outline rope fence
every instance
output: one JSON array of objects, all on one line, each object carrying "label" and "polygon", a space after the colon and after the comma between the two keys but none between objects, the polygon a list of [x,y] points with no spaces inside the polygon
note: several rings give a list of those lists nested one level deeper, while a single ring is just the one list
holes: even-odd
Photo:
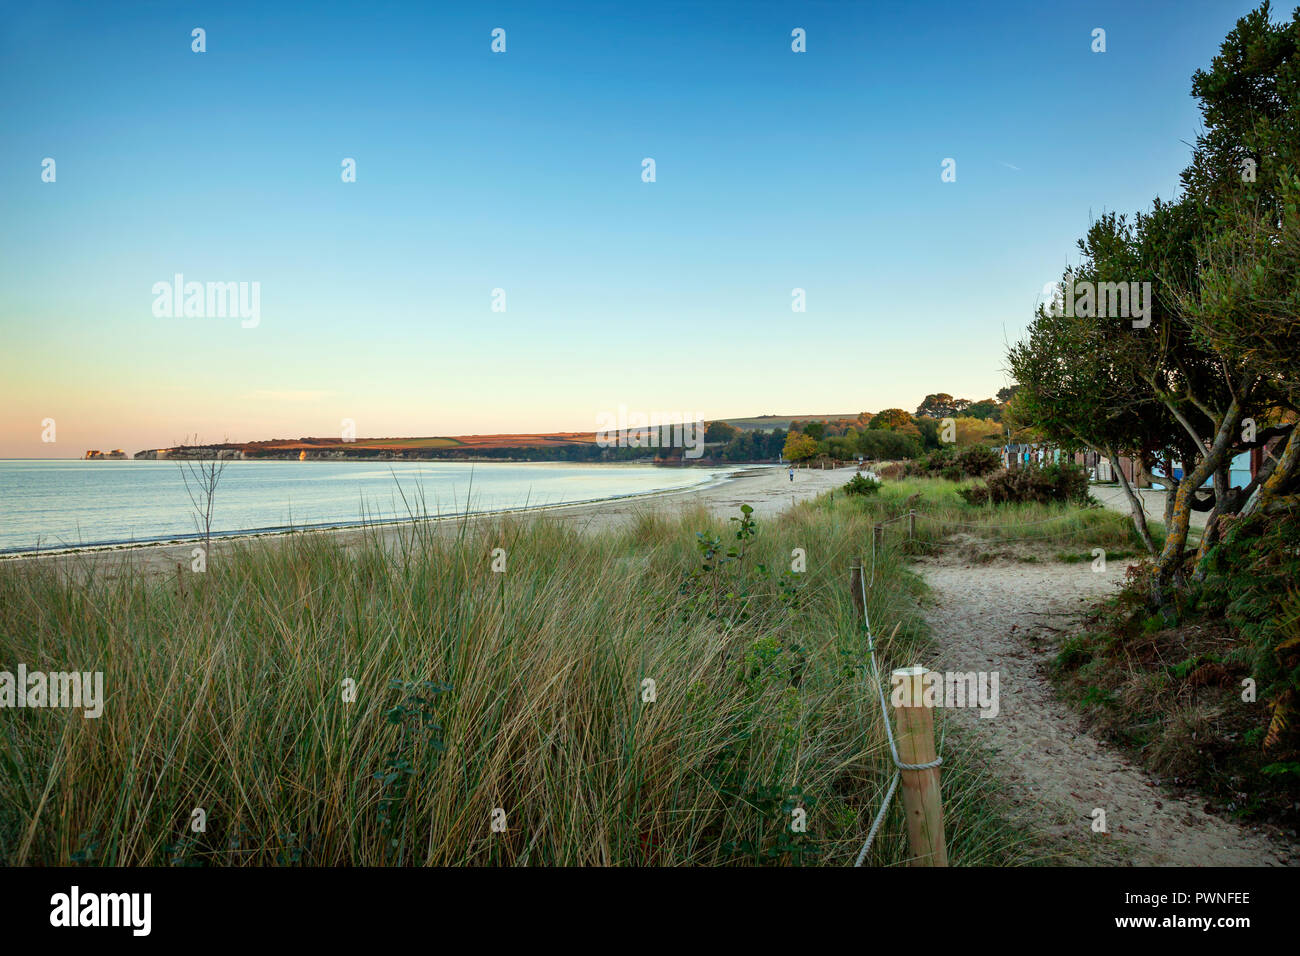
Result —
[{"label": "rope fence", "polygon": [[[946,847],[943,832],[937,770],[944,762],[937,752],[932,759],[921,761],[905,761],[900,754],[883,688],[876,652],[876,642],[870,621],[867,592],[869,586],[860,564],[850,568],[850,582],[855,604],[860,612],[867,643],[871,675],[875,685],[895,773],[884,799],[855,862],[854,867],[861,867],[887,814],[905,772],[935,771],[930,780],[919,781],[904,795],[907,803],[909,794],[915,792],[922,811],[921,827],[915,832],[911,824],[913,815],[909,812],[909,831],[914,857],[938,865],[947,865]],[[922,707],[925,717],[921,736],[928,737],[929,747],[933,751],[932,718],[927,708]],[[924,676],[925,668],[909,668],[894,672],[894,677],[915,678]],[[877,551],[876,534],[872,536],[870,582],[874,584]],[[919,742],[915,733],[908,738],[909,751],[913,751]],[[911,709],[915,710],[916,697],[915,693],[906,695]],[[904,708],[900,707],[900,726]],[[891,637],[899,630],[897,624]]]},{"label": "rope fence", "polygon": [[[947,866],[947,851],[943,828],[938,769],[942,766],[942,739],[938,749],[934,744],[933,714],[923,703],[922,689],[927,671],[922,666],[893,670],[891,677],[903,692],[894,709],[899,723],[899,737],[896,737],[877,657],[877,642],[870,618],[867,595],[874,584],[878,554],[884,550],[885,528],[907,519],[909,540],[915,539],[918,517],[941,527],[988,529],[988,525],[954,521],[913,509],[873,524],[869,575],[864,572],[861,559],[850,567],[850,591],[866,636],[870,678],[874,685],[895,772],[853,866],[863,866],[896,795],[902,785],[913,862],[923,865]],[[1048,537],[1050,533],[997,537],[1001,541]],[[1059,515],[1023,524],[1038,525],[1075,517],[1071,515]],[[898,633],[896,625],[890,638]]]}]

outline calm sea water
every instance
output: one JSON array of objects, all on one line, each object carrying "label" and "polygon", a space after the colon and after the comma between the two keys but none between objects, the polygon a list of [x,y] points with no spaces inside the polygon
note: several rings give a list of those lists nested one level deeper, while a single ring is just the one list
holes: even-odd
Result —
[{"label": "calm sea water", "polygon": [[[681,488],[718,479],[727,472],[704,469],[611,465],[409,462],[232,461],[227,464],[215,497],[214,534],[348,524],[408,517],[411,509],[437,515],[586,501]],[[185,490],[180,463],[173,461],[68,461],[0,460],[0,553],[17,551],[177,539],[196,533],[194,510]]]}]

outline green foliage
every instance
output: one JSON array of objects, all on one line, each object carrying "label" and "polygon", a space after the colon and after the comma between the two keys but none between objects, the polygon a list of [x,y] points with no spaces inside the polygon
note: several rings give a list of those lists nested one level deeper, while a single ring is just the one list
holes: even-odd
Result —
[{"label": "green foliage", "polygon": [[889,408],[881,411],[872,418],[869,424],[869,429],[904,429],[913,425],[912,416],[903,409],[895,408]]},{"label": "green foliage", "polygon": [[1087,504],[1090,500],[1087,474],[1082,468],[1069,463],[1060,463],[1007,470],[988,479],[985,484],[958,490],[958,494],[972,505],[995,505],[1037,503],[1041,504],[1058,503]]},{"label": "green foliage", "polygon": [[927,395],[914,413],[918,417],[927,417],[935,419],[941,419],[947,417],[955,417],[961,414],[966,414],[971,404],[969,400],[956,398],[948,393],[933,393]]},{"label": "green foliage", "polygon": [[1249,665],[1260,699],[1268,705],[1271,717],[1266,740],[1267,748],[1275,753],[1300,755],[1300,630],[1300,516],[1289,514],[1271,522],[1258,517],[1232,525],[1207,557],[1207,576],[1192,588],[1191,605],[1194,612],[1221,615],[1236,629],[1251,650]]},{"label": "green foliage", "polygon": [[843,489],[846,494],[860,496],[866,496],[878,494],[882,484],[878,479],[868,478],[860,473],[855,473],[849,481],[845,484]]},{"label": "green foliage", "polygon": [[917,439],[909,435],[890,430],[878,429],[868,429],[856,434],[856,451],[866,459],[872,461],[913,459],[921,455],[921,446]]},{"label": "green foliage", "polygon": [[955,464],[964,475],[976,478],[982,477],[1001,468],[1001,455],[991,447],[984,445],[972,445],[965,448],[956,455]]},{"label": "green foliage", "polygon": [[405,858],[406,822],[406,799],[413,778],[422,773],[431,773],[439,757],[447,748],[443,740],[443,728],[436,716],[435,698],[451,689],[449,685],[431,681],[411,682],[393,679],[389,689],[398,692],[398,702],[384,714],[387,723],[396,729],[396,737],[381,770],[373,775],[380,785],[381,796],[377,804],[380,829],[385,838],[390,861],[400,865]]},{"label": "green foliage", "polygon": [[959,482],[968,478],[981,477],[1001,467],[1001,456],[989,446],[971,445],[959,451],[952,444],[944,444],[919,461],[911,463],[906,471],[909,476],[938,476],[950,481]]},{"label": "green foliage", "polygon": [[705,433],[705,443],[728,442],[740,435],[740,429],[724,421],[714,421],[708,423]]},{"label": "green foliage", "polygon": [[752,601],[766,599],[775,594],[779,602],[788,609],[797,606],[799,593],[798,575],[788,570],[778,574],[763,563],[750,568],[745,565],[746,545],[759,534],[751,505],[740,505],[741,516],[728,519],[736,524],[735,537],[739,544],[723,547],[721,539],[711,532],[696,532],[696,547],[700,560],[699,565],[683,577],[677,591],[685,601],[680,612],[686,621],[698,616],[732,625],[749,621]]},{"label": "green foliage", "polygon": [[[1300,143],[1300,15],[1274,24],[1268,2],[1238,20],[1208,69],[1196,71],[1192,86],[1206,122],[1181,177],[1182,193],[1172,201],[1155,199],[1149,210],[1132,216],[1103,213],[1078,243],[1082,261],[1066,270],[1062,284],[1084,283],[1089,293],[1099,283],[1151,288],[1141,324],[1120,315],[1067,315],[1064,301],[1039,307],[1025,338],[1009,351],[1009,367],[1020,386],[1014,406],[1015,417],[1067,451],[1087,447],[1110,456],[1128,454],[1150,467],[1155,461],[1178,460],[1184,464],[1184,492],[1193,491],[1247,445],[1238,426],[1246,419],[1262,420],[1279,405],[1295,409],[1300,391]],[[1176,510],[1163,549],[1154,562],[1151,600],[1167,604],[1171,584],[1180,582],[1189,525],[1187,509]],[[1300,482],[1300,458],[1281,456],[1285,462],[1251,505],[1268,512],[1275,500],[1284,508]],[[1245,503],[1229,499],[1221,510],[1230,514]]]},{"label": "green foliage", "polygon": [[780,428],[771,431],[747,430],[740,431],[717,453],[717,457],[725,461],[774,461],[781,455],[786,439],[786,432]]},{"label": "green foliage", "polygon": [[966,410],[966,414],[972,418],[992,420],[1000,423],[1003,404],[994,399],[988,398],[970,404]]},{"label": "green foliage", "polygon": [[795,462],[808,460],[818,454],[818,443],[810,436],[792,429],[787,435],[783,451],[783,457],[788,461]]}]

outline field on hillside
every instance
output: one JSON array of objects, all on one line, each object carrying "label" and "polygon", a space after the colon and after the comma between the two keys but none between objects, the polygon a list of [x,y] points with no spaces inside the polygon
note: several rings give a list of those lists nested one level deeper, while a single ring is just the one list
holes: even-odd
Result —
[{"label": "field on hillside", "polygon": [[362,439],[355,442],[349,443],[356,447],[366,447],[391,449],[406,448],[439,448],[460,446],[461,442],[453,438],[441,437],[428,437],[430,438],[390,439]]},{"label": "field on hillside", "polygon": [[276,452],[338,450],[365,448],[399,451],[409,449],[442,448],[469,446],[482,449],[499,448],[551,447],[578,444],[593,444],[597,438],[594,432],[576,433],[510,434],[393,438],[361,438],[346,443],[341,438],[321,437],[294,439],[282,439],[223,446],[241,449],[250,454]]},{"label": "field on hillside", "polygon": [[775,429],[788,430],[792,421],[839,421],[843,420],[854,421],[858,416],[858,412],[830,415],[810,415],[788,416],[776,415],[721,419],[728,424],[745,431],[761,430],[768,431]]}]

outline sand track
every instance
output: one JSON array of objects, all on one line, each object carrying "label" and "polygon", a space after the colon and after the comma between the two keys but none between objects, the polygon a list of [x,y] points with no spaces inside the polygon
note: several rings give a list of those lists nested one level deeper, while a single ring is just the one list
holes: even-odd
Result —
[{"label": "sand track", "polygon": [[[1016,819],[1042,836],[1063,862],[1091,862],[1123,865],[1222,866],[1277,866],[1297,863],[1296,848],[1273,828],[1245,826],[1207,811],[1194,794],[1176,794],[1116,749],[1086,732],[1079,714],[1057,695],[1047,676],[1047,665],[1059,644],[1078,624],[1080,613],[1120,586],[1126,568],[1113,562],[1105,573],[1093,573],[1090,563],[1000,563],[973,565],[939,559],[919,561],[917,568],[932,590],[932,602],[925,609],[937,647],[936,669],[1000,672],[1000,715],[981,719],[974,709],[954,710],[948,746],[971,736],[994,751],[993,772],[1002,779]],[[1106,810],[1107,834],[1092,832],[1094,808]]]}]

